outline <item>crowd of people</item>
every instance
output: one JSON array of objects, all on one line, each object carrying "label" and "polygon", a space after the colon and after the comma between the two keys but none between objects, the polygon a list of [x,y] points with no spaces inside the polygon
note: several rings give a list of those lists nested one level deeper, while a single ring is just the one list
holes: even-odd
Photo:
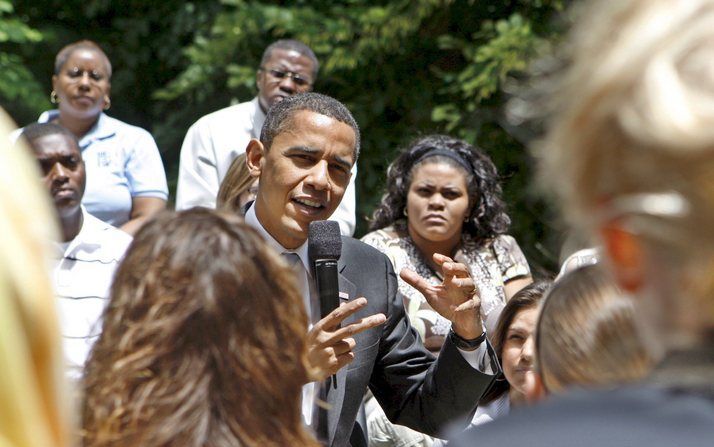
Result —
[{"label": "crowd of people", "polygon": [[[85,40],[66,45],[56,56],[51,99],[58,107],[12,133],[10,120],[0,115],[0,226],[6,242],[0,258],[0,444],[16,447],[243,446],[398,446],[547,445],[709,446],[714,438],[714,187],[714,0],[619,0],[584,3],[565,47],[567,64],[554,86],[544,137],[533,146],[541,164],[541,178],[578,234],[590,234],[591,245],[569,257],[555,279],[535,277],[516,239],[508,234],[510,222],[496,166],[480,148],[449,135],[422,135],[407,144],[388,168],[384,194],[370,221],[370,233],[355,240],[355,183],[362,130],[344,103],[312,90],[320,65],[311,48],[295,40],[278,40],[266,48],[256,74],[257,97],[204,116],[188,129],[181,151],[175,211],[167,211],[168,189],[158,150],[149,132],[110,117],[112,65],[98,44]],[[325,312],[309,239],[312,222],[334,219],[341,235],[335,269],[338,306]]]}]

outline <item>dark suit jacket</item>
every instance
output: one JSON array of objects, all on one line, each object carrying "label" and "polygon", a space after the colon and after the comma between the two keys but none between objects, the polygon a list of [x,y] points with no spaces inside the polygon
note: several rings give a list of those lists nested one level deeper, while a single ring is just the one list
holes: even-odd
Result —
[{"label": "dark suit jacket", "polygon": [[487,424],[473,428],[457,437],[449,443],[449,447],[483,446],[520,447],[574,447],[710,447],[714,446],[714,395],[709,396],[686,392],[645,386],[633,387],[607,392],[574,392],[569,395],[551,398],[543,404],[522,410]]},{"label": "dark suit jacket", "polygon": [[388,258],[375,249],[355,239],[343,237],[342,254],[338,264],[340,293],[350,300],[360,297],[367,297],[368,305],[344,324],[381,312],[387,316],[386,324],[356,335],[355,360],[337,373],[335,382],[329,385],[326,399],[330,407],[327,413],[327,439],[330,446],[344,446],[348,445],[360,404],[368,385],[391,421],[433,435],[439,434],[451,420],[468,415],[473,410],[482,394],[491,386],[494,376],[478,372],[469,365],[448,338],[437,359],[424,348],[406,315],[401,300],[397,295],[397,278]]}]

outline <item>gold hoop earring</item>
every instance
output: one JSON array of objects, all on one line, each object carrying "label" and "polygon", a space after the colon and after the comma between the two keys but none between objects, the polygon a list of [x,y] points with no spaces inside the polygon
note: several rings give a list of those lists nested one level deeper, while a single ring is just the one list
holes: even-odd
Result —
[{"label": "gold hoop earring", "polygon": [[403,210],[403,213],[404,217],[408,217],[408,214],[406,206],[405,206]]},{"label": "gold hoop earring", "polygon": [[105,99],[105,104],[103,108],[104,111],[109,110],[111,106],[111,99],[107,96],[105,96],[104,101]]},{"label": "gold hoop earring", "polygon": [[50,96],[50,100],[52,104],[58,104],[59,102],[57,95],[55,90],[52,90]]}]

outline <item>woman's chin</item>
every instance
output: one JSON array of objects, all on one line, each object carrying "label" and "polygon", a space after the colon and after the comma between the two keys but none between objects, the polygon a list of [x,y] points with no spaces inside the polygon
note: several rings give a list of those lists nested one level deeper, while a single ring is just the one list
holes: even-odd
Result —
[{"label": "woman's chin", "polygon": [[453,239],[454,233],[442,227],[437,227],[423,233],[423,237],[431,242],[444,242]]},{"label": "woman's chin", "polygon": [[101,112],[101,108],[95,105],[88,106],[80,105],[69,105],[65,107],[60,107],[60,111],[63,115],[72,117],[78,119],[83,119],[96,118]]},{"label": "woman's chin", "polygon": [[410,226],[409,231],[413,238],[416,235],[418,239],[424,240],[433,243],[450,242],[461,238],[460,228],[455,230],[449,226],[442,224],[437,225]]}]

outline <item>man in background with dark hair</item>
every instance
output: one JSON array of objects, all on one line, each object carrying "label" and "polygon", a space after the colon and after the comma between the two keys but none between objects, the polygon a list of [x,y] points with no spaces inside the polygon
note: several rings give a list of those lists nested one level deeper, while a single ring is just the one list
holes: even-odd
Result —
[{"label": "man in background with dark hair", "polygon": [[[245,220],[261,234],[272,248],[295,262],[297,279],[313,325],[308,336],[308,357],[314,382],[305,386],[302,409],[304,421],[315,429],[319,439],[329,446],[366,446],[366,435],[355,422],[359,407],[368,386],[391,420],[435,436],[456,418],[467,416],[493,381],[499,366],[491,354],[480,317],[480,301],[466,266],[443,256],[434,258],[444,273],[444,283],[435,287],[413,272],[401,276],[425,295],[434,309],[452,322],[453,330],[447,338],[437,359],[425,348],[408,319],[397,291],[397,280],[390,261],[374,248],[350,237],[343,237],[338,267],[339,295],[342,305],[324,318],[320,319],[320,303],[307,251],[308,228],[311,222],[328,219],[339,203],[350,181],[350,172],[359,155],[360,137],[358,125],[345,106],[332,98],[314,93],[303,93],[284,100],[270,109],[259,139],[251,139],[247,149],[247,163],[252,175],[260,180],[256,199],[247,210]],[[328,405],[326,413],[316,408],[314,387],[317,382]]]},{"label": "man in background with dark hair", "polygon": [[[189,128],[181,150],[176,202],[176,209],[184,209],[197,206],[215,207],[219,187],[234,158],[244,152],[251,138],[258,139],[269,108],[286,97],[299,93],[311,91],[317,78],[319,63],[313,51],[301,41],[285,39],[277,41],[268,46],[264,52],[256,76],[257,96],[250,101],[227,107],[202,117]],[[332,218],[339,222],[342,235],[352,235],[355,228],[355,169],[344,199]]]},{"label": "man in background with dark hair", "polygon": [[25,127],[21,134],[27,141],[40,166],[42,179],[56,211],[60,226],[62,240],[56,244],[56,260],[52,277],[54,290],[57,297],[63,348],[70,378],[79,379],[82,375],[83,366],[93,344],[101,332],[101,316],[108,298],[115,270],[132,240],[128,234],[92,216],[81,205],[86,182],[85,167],[76,137],[68,130],[54,123],[34,123]]}]

